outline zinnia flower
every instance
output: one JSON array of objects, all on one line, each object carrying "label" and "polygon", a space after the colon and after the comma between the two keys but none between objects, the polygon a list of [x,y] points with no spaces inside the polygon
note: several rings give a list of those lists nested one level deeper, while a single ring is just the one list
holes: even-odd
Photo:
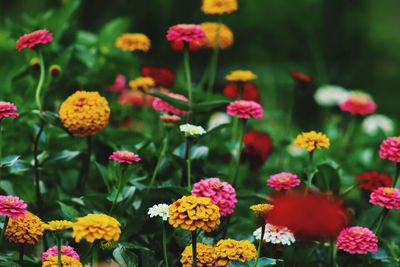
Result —
[{"label": "zinnia flower", "polygon": [[203,46],[204,47],[213,49],[216,45],[217,37],[218,35],[218,44],[217,44],[221,50],[227,49],[228,48],[232,46],[234,37],[232,32],[229,27],[221,23],[205,22],[201,24],[200,25],[203,30],[204,30],[205,34],[205,38],[202,44]]},{"label": "zinnia flower", "polygon": [[[73,257],[65,256],[67,255],[62,255],[61,258],[61,262],[63,267],[83,267],[83,266],[80,261]],[[58,267],[58,257],[56,256],[51,256],[51,255],[47,257],[46,261],[43,262],[42,267]]]},{"label": "zinnia flower", "polygon": [[197,197],[206,197],[210,198],[212,203],[218,206],[221,216],[225,216],[234,212],[235,204],[237,202],[235,189],[227,182],[222,182],[217,178],[211,178],[207,179],[203,179],[193,185],[192,194]]},{"label": "zinnia flower", "polygon": [[243,141],[244,147],[242,151],[241,157],[241,161],[249,163],[251,168],[260,168],[268,158],[272,151],[273,147],[272,140],[270,136],[266,133],[261,131],[251,130],[251,129],[246,131]]},{"label": "zinnia flower", "polygon": [[144,66],[142,67],[141,68],[141,73],[143,76],[152,78],[157,86],[161,86],[166,87],[168,88],[173,86],[175,81],[175,75],[173,71],[168,68],[156,66]]},{"label": "zinnia flower", "polygon": [[208,232],[215,230],[220,223],[220,215],[218,206],[212,204],[210,198],[191,196],[184,196],[172,204],[169,209],[169,223],[175,228],[179,226],[183,229],[191,231],[195,231],[198,227]]},{"label": "zinnia flower", "polygon": [[113,85],[106,87],[107,90],[113,92],[123,92],[126,88],[126,78],[125,76],[120,74],[121,75],[117,75],[116,77]]},{"label": "zinnia flower", "polygon": [[43,221],[39,217],[29,212],[24,215],[15,219],[11,218],[8,223],[5,233],[5,235],[11,243],[28,244],[35,245],[40,240],[43,235]]},{"label": "zinnia flower", "polygon": [[250,119],[248,118],[253,117],[261,120],[263,116],[263,110],[261,105],[254,101],[242,100],[238,100],[240,101],[235,101],[230,103],[227,107],[227,113],[232,116],[236,116],[239,118]]},{"label": "zinnia flower", "polygon": [[97,92],[77,91],[66,99],[62,104],[59,113],[61,121],[66,129],[75,136],[85,137],[93,135],[104,129],[108,123],[110,115],[110,109],[107,100]]},{"label": "zinnia flower", "polygon": [[205,38],[205,34],[203,30],[199,25],[191,24],[179,24],[169,28],[168,31],[167,36],[166,36],[168,41],[184,41],[188,43],[195,41],[202,43],[204,38]]},{"label": "zinnia flower", "polygon": [[23,49],[24,48],[31,48],[39,44],[45,44],[51,42],[53,39],[52,33],[51,33],[47,30],[38,30],[31,33],[27,34],[24,35],[19,38],[16,43],[16,49],[19,51]]},{"label": "zinnia flower", "polygon": [[[160,110],[166,113],[168,112],[174,114],[178,115],[182,115],[182,116],[186,114],[186,112],[182,110],[180,110],[172,106],[159,98],[155,98],[154,102],[153,103],[153,108],[156,110]],[[179,100],[188,101],[188,99],[184,96],[179,94],[169,93],[165,93],[165,95]]]},{"label": "zinnia flower", "polygon": [[121,224],[114,218],[104,214],[89,214],[85,216],[77,218],[77,221],[74,223],[72,236],[78,244],[83,238],[87,240],[87,242],[93,243],[96,240],[104,239],[107,241],[114,240],[115,242],[118,241],[121,233],[121,229],[120,228]]},{"label": "zinnia flower", "polygon": [[[243,84],[242,90],[241,99],[246,100],[251,100],[259,103],[260,101],[260,95],[259,91],[252,83],[248,82],[247,82]],[[240,95],[239,92],[239,87],[237,83],[232,82],[225,85],[223,89],[223,95],[234,98],[238,99]]]},{"label": "zinnia flower", "polygon": [[[62,255],[74,258],[79,261],[80,259],[79,255],[78,254],[74,249],[73,247],[67,246],[61,246],[61,255]],[[58,257],[58,248],[57,246],[53,246],[43,253],[42,256],[41,260],[43,264],[46,261],[48,256]]]},{"label": "zinnia flower", "polygon": [[163,221],[167,221],[169,217],[169,209],[170,205],[166,204],[157,204],[149,208],[148,212],[148,216],[149,214],[151,218],[157,216],[158,216],[162,217]]},{"label": "zinnia flower", "polygon": [[15,111],[17,111],[17,109],[15,105],[13,103],[9,102],[0,101],[0,120],[5,117],[11,117],[15,118],[19,116]]},{"label": "zinnia flower", "polygon": [[292,71],[291,74],[292,78],[297,82],[300,83],[307,84],[311,82],[311,78],[307,75],[296,71]]},{"label": "zinnia flower", "polygon": [[270,176],[270,179],[267,180],[267,185],[275,188],[275,190],[280,191],[278,190],[284,189],[286,190],[292,187],[297,187],[300,183],[300,179],[297,179],[297,175],[290,173],[284,172],[283,172]]},{"label": "zinnia flower", "polygon": [[390,137],[383,141],[384,142],[380,145],[379,156],[383,159],[387,159],[393,161],[400,162],[400,137]]},{"label": "zinnia flower", "polygon": [[142,89],[145,91],[146,91],[150,88],[149,87],[155,86],[155,82],[153,78],[149,77],[139,77],[129,82],[129,86],[133,89]]},{"label": "zinnia flower", "polygon": [[362,92],[356,91],[352,91],[339,105],[341,111],[347,111],[351,113],[352,115],[356,115],[358,114],[364,116],[368,114],[374,113],[376,109],[376,104],[373,100],[369,95]]},{"label": "zinnia flower", "polygon": [[[285,227],[277,226],[267,223],[265,226],[265,231],[263,239],[264,242],[269,243],[275,244],[290,245],[295,242],[295,238],[293,234],[289,229]],[[255,239],[260,240],[261,236],[261,232],[262,230],[260,226],[259,228],[254,231],[253,234],[255,237]]]},{"label": "zinnia flower", "polygon": [[311,240],[321,240],[336,237],[343,228],[347,226],[348,220],[345,208],[340,201],[331,195],[316,193],[303,194],[305,192],[292,192],[288,191],[283,195],[277,195],[270,203],[275,206],[267,213],[266,220],[273,225],[284,226],[294,232],[296,238]]},{"label": "zinnia flower", "polygon": [[255,75],[252,71],[248,70],[235,70],[237,71],[233,71],[229,74],[225,76],[225,79],[232,82],[248,82],[252,80],[257,79],[257,75]]},{"label": "zinnia flower", "polygon": [[337,248],[343,250],[352,254],[365,254],[368,252],[373,252],[373,253],[377,252],[378,246],[377,247],[378,240],[376,236],[370,229],[364,227],[356,226],[352,226],[354,227],[349,227],[342,230],[337,238],[336,245]]},{"label": "zinnia flower", "polygon": [[[217,256],[214,252],[214,248],[212,246],[201,243],[196,243],[197,267],[198,266],[215,266],[214,264]],[[192,267],[193,265],[193,257],[192,244],[191,244],[185,248],[181,255],[180,263],[181,262],[182,263],[182,267]]]},{"label": "zinnia flower", "polygon": [[63,231],[72,228],[73,224],[73,222],[65,220],[52,220],[54,221],[50,221],[47,223],[43,224],[43,228],[44,230],[57,231]]},{"label": "zinnia flower", "polygon": [[188,123],[186,124],[180,125],[180,131],[184,133],[186,137],[197,137],[201,135],[206,134],[206,132],[202,126],[196,126]]},{"label": "zinnia flower", "polygon": [[264,204],[258,204],[250,206],[250,209],[254,211],[256,215],[262,219],[262,220],[265,219],[266,214],[274,207],[273,205],[266,203],[262,203]]},{"label": "zinnia flower", "polygon": [[115,46],[119,49],[123,51],[130,51],[132,52],[136,50],[140,50],[146,52],[149,50],[151,46],[151,42],[149,38],[144,34],[140,33],[124,33],[117,37],[116,41],[115,42]]},{"label": "zinnia flower", "polygon": [[203,0],[201,9],[204,13],[209,14],[215,14],[222,15],[223,13],[227,13],[229,14],[238,9],[238,5],[237,0]]},{"label": "zinnia flower", "polygon": [[294,143],[295,146],[301,148],[306,148],[308,152],[314,151],[317,147],[317,149],[321,149],[323,147],[329,149],[330,145],[330,141],[328,137],[324,134],[320,133],[322,132],[317,133],[314,131],[310,131],[312,132],[302,132],[304,133],[298,135],[295,140]]},{"label": "zinnia flower", "polygon": [[113,154],[109,156],[109,159],[115,160],[121,163],[125,163],[132,164],[134,160],[136,162],[137,162],[141,160],[140,157],[132,152],[126,151],[115,151],[117,152],[113,152]]},{"label": "zinnia flower", "polygon": [[314,94],[314,98],[317,103],[321,106],[335,106],[337,105],[345,99],[349,93],[347,90],[340,86],[332,85],[324,85],[320,87],[319,87]]},{"label": "zinnia flower", "polygon": [[4,215],[11,218],[15,219],[19,217],[23,216],[29,212],[25,209],[27,208],[27,204],[25,204],[23,200],[18,197],[10,196],[12,195],[6,196],[0,195],[0,215]]},{"label": "zinnia flower", "polygon": [[49,72],[52,77],[57,77],[61,74],[62,70],[60,66],[56,64],[54,64],[49,67]]},{"label": "zinnia flower", "polygon": [[160,118],[164,123],[169,124],[173,124],[181,120],[181,117],[180,117],[176,115],[161,115]]},{"label": "zinnia flower", "polygon": [[374,135],[377,134],[380,129],[386,134],[389,135],[393,133],[394,127],[394,121],[390,118],[384,115],[377,114],[373,114],[368,116],[363,120],[362,125],[363,130],[370,135]]},{"label": "zinnia flower", "polygon": [[247,240],[243,240],[239,241],[231,239],[227,239],[225,240],[221,240],[216,244],[215,249],[215,253],[217,257],[215,264],[215,266],[226,266],[230,265],[231,261],[238,260],[242,262],[256,258],[257,252],[255,246]]},{"label": "zinnia flower", "polygon": [[362,173],[356,177],[356,182],[366,181],[368,182],[358,185],[358,189],[363,189],[371,192],[380,187],[390,187],[392,184],[392,180],[391,176],[385,173],[379,173],[376,171],[367,171]]},{"label": "zinnia flower", "polygon": [[388,209],[400,209],[400,190],[396,188],[390,187],[379,187],[379,188],[375,190],[371,193],[369,202],[373,204],[381,206]]}]

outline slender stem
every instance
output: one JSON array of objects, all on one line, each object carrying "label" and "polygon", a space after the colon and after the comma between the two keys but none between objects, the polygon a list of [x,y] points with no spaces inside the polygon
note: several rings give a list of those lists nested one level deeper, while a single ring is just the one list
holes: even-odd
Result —
[{"label": "slender stem", "polygon": [[24,244],[20,244],[19,253],[19,261],[18,263],[22,266],[23,266],[23,262],[24,252],[25,244],[23,243]]},{"label": "slender stem", "polygon": [[168,267],[167,251],[167,247],[166,230],[166,226],[167,226],[166,222],[164,222],[163,227],[163,242],[162,240],[163,244],[163,253],[165,266]]},{"label": "slender stem", "polygon": [[254,267],[257,267],[258,262],[261,252],[262,245],[263,241],[263,239],[265,232],[265,224],[264,221],[261,227],[261,234],[259,243],[257,252],[257,256],[254,264]]},{"label": "slender stem", "polygon": [[58,235],[57,238],[57,243],[58,259],[58,267],[62,267],[62,263],[61,256],[62,255],[61,248],[62,240],[61,236]]},{"label": "slender stem", "polygon": [[331,240],[330,243],[330,248],[329,246],[330,254],[330,266],[332,267],[336,266],[336,257],[335,248],[336,248],[334,240]]},{"label": "slender stem", "polygon": [[218,60],[219,44],[220,30],[222,22],[222,16],[220,16],[218,23],[217,29],[214,46],[213,52],[211,57],[210,68],[210,72],[208,84],[208,92],[210,95],[213,91],[217,67]]},{"label": "slender stem", "polygon": [[346,131],[342,139],[341,149],[343,150],[347,149],[348,144],[352,136],[356,126],[356,117],[354,116],[352,116],[349,123]]},{"label": "slender stem", "polygon": [[393,181],[392,187],[396,187],[397,182],[399,177],[400,171],[400,162],[397,162],[396,165],[396,170],[395,175]]},{"label": "slender stem", "polygon": [[39,168],[38,151],[39,141],[42,133],[44,129],[44,123],[43,119],[40,119],[40,125],[38,133],[36,135],[34,142],[34,151],[33,149],[34,157],[34,161],[35,179],[35,183],[34,181],[36,191],[36,195],[37,207],[39,211],[39,215],[41,213],[42,203],[40,189],[40,183]]},{"label": "slender stem", "polygon": [[7,227],[9,221],[9,217],[7,216],[5,216],[5,219],[2,230],[1,229],[0,240],[0,246],[1,246],[3,239],[5,231]]},{"label": "slender stem", "polygon": [[238,150],[236,154],[236,162],[234,174],[233,178],[233,182],[232,184],[234,188],[236,185],[239,168],[240,164],[240,160],[243,147],[243,142],[246,129],[246,124],[247,120],[244,120],[244,122],[242,128],[242,132],[240,141]]},{"label": "slender stem", "polygon": [[94,244],[93,244],[92,261],[92,267],[97,267],[98,265],[99,249],[99,244],[96,240]]},{"label": "slender stem", "polygon": [[[313,167],[313,159],[314,151],[316,150],[311,150],[313,151],[309,152],[309,167],[310,173],[311,171]],[[309,174],[307,178],[307,182],[305,192],[307,193],[312,184],[312,176],[313,175]]]},{"label": "slender stem", "polygon": [[193,263],[193,267],[197,267],[197,256],[196,249],[197,243],[196,238],[197,240],[197,233],[195,229],[193,232],[192,230],[192,249]]},{"label": "slender stem", "polygon": [[375,235],[378,237],[382,226],[385,219],[390,210],[385,208],[383,213],[381,215],[375,231]]},{"label": "slender stem", "polygon": [[40,63],[40,74],[38,83],[36,89],[35,97],[36,103],[40,112],[42,112],[42,106],[40,100],[40,94],[43,84],[45,76],[45,69],[44,62],[42,54],[40,50],[38,50],[37,49]]},{"label": "slender stem", "polygon": [[237,133],[238,127],[239,118],[235,116],[233,119],[232,126],[232,130],[231,145],[232,151],[234,150],[236,142],[237,137]]},{"label": "slender stem", "polygon": [[380,222],[380,219],[385,212],[386,208],[383,208],[379,213],[372,224],[369,229],[373,229],[377,224],[379,220]]},{"label": "slender stem", "polygon": [[80,189],[82,195],[84,194],[87,179],[89,174],[90,165],[90,161],[92,146],[91,136],[88,136],[87,139],[87,151],[86,155],[83,156],[82,160],[82,164],[80,174],[78,179],[77,188]]},{"label": "slender stem", "polygon": [[209,63],[205,71],[204,72],[202,77],[200,81],[197,86],[196,90],[201,91],[203,90],[204,85],[207,81],[209,77],[210,67],[210,63]]},{"label": "slender stem", "polygon": [[192,94],[192,90],[191,85],[192,87],[191,76],[190,68],[189,53],[189,44],[185,42],[184,43],[184,67],[187,84],[188,94],[188,102],[189,108],[188,113],[187,122],[190,123],[192,118],[192,100],[193,102]]},{"label": "slender stem", "polygon": [[189,139],[189,138],[186,139],[188,140],[187,143],[186,160],[187,164],[187,186],[189,193],[191,190],[191,143]]},{"label": "slender stem", "polygon": [[126,168],[126,166],[123,166],[118,180],[117,193],[115,197],[111,208],[109,213],[110,215],[111,216],[115,206],[118,200],[118,198],[122,189],[123,185],[123,179]]},{"label": "slender stem", "polygon": [[149,189],[153,184],[154,182],[158,172],[159,168],[167,150],[169,135],[169,130],[167,130],[166,135],[163,140],[163,144],[162,149],[158,158],[153,174],[151,180],[149,184]]}]

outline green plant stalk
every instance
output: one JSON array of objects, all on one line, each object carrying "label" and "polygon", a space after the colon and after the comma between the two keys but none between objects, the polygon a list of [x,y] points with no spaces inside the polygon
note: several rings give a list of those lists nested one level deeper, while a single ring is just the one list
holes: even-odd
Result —
[{"label": "green plant stalk", "polygon": [[239,118],[235,116],[234,118],[233,116],[232,129],[231,145],[232,151],[235,147],[235,146],[237,135],[238,126]]},{"label": "green plant stalk", "polygon": [[218,22],[217,30],[215,39],[213,52],[211,58],[210,66],[210,70],[208,84],[208,92],[210,95],[213,91],[213,89],[215,81],[217,66],[218,61],[219,45],[220,30],[222,21],[222,16],[220,16]]},{"label": "green plant stalk", "polygon": [[400,171],[400,162],[397,162],[396,165],[396,170],[395,175],[393,181],[392,187],[396,187],[397,182],[399,177]]},{"label": "green plant stalk", "polygon": [[[118,200],[118,198],[122,189],[123,185],[123,180],[125,171],[127,166],[126,165],[122,165],[122,168],[118,181],[117,193],[115,197],[109,213],[110,215],[111,216],[115,206]],[[123,162],[122,164],[124,164]]]},{"label": "green plant stalk", "polygon": [[188,96],[188,106],[189,108],[188,113],[187,122],[190,123],[192,118],[192,104],[193,100],[192,93],[192,87],[190,67],[189,54],[189,44],[185,42],[184,43],[184,67],[187,84]]},{"label": "green plant stalk", "polygon": [[40,72],[39,81],[36,88],[35,99],[37,106],[41,114],[42,110],[42,106],[40,100],[40,94],[43,84],[45,76],[45,68],[44,63],[43,56],[40,50],[37,50],[40,64]]},{"label": "green plant stalk", "polygon": [[22,266],[23,266],[23,262],[24,252],[25,244],[23,243],[24,244],[20,244],[19,253],[19,261],[18,263]]},{"label": "green plant stalk", "polygon": [[92,267],[96,267],[98,266],[99,250],[99,244],[96,240],[93,246],[92,259]]},{"label": "green plant stalk", "polygon": [[263,239],[265,232],[265,223],[263,223],[261,227],[261,235],[259,243],[257,252],[257,256],[255,260],[254,267],[257,267],[258,262],[261,252],[262,245],[263,241]]},{"label": "green plant stalk", "polygon": [[197,244],[197,234],[196,230],[192,231],[192,251],[193,261],[193,265],[191,266],[196,267],[197,267],[197,251],[196,253],[197,246],[196,248]]},{"label": "green plant stalk", "polygon": [[331,239],[329,248],[330,252],[330,265],[331,267],[335,267],[336,265],[336,248],[334,240],[332,240]]},{"label": "green plant stalk", "polygon": [[62,240],[61,236],[57,235],[57,243],[58,259],[58,267],[62,267],[62,263],[61,256],[62,255],[61,248]]},{"label": "green plant stalk", "polygon": [[240,164],[240,160],[243,147],[243,142],[246,129],[246,124],[247,120],[244,120],[244,122],[242,128],[242,132],[240,140],[239,147],[237,152],[235,165],[234,172],[233,181],[232,186],[235,187],[236,185],[239,169]]},{"label": "green plant stalk", "polygon": [[34,180],[36,195],[37,207],[40,215],[41,213],[42,203],[40,189],[40,182],[39,169],[38,150],[39,143],[41,135],[44,129],[44,123],[43,119],[40,119],[40,127],[38,132],[35,138],[33,151],[34,157],[34,162],[35,178],[35,182]]},{"label": "green plant stalk", "polygon": [[355,130],[356,126],[356,117],[354,116],[352,116],[350,120],[349,124],[342,140],[341,149],[344,150],[346,149],[351,138]]},{"label": "green plant stalk", "polygon": [[3,226],[0,236],[0,247],[3,241],[4,234],[7,227],[9,221],[9,217],[7,216],[5,216],[5,220]]},{"label": "green plant stalk", "polygon": [[187,172],[187,188],[190,193],[191,189],[191,143],[188,137],[187,138],[187,149],[186,154]]},{"label": "green plant stalk", "polygon": [[167,130],[166,135],[164,138],[163,143],[162,149],[158,158],[153,174],[151,180],[149,184],[149,186],[150,188],[153,184],[157,175],[159,168],[167,150],[168,144],[169,134],[169,130]]},{"label": "green plant stalk", "polygon": [[210,66],[210,62],[204,72],[202,77],[196,88],[196,90],[201,91],[203,90],[204,85],[207,81],[209,77]]},{"label": "green plant stalk", "polygon": [[163,241],[162,239],[163,245],[163,254],[164,258],[165,266],[168,267],[167,250],[167,246],[166,231],[166,227],[167,225],[165,221],[163,224],[163,231],[162,235]]},{"label": "green plant stalk", "polygon": [[[313,159],[314,151],[316,150],[311,150],[313,151],[309,152],[309,170],[311,171],[313,167]],[[307,193],[310,187],[311,187],[312,181],[312,176],[308,175],[307,180],[307,182],[305,192]]]},{"label": "green plant stalk", "polygon": [[89,174],[90,164],[90,160],[92,147],[92,143],[91,136],[87,136],[87,151],[86,155],[84,155],[82,159],[82,163],[79,177],[78,179],[77,188],[80,189],[82,195],[84,194],[87,179]]},{"label": "green plant stalk", "polygon": [[378,239],[380,231],[383,225],[383,223],[388,214],[390,210],[385,208],[384,208],[383,212],[380,213],[380,217],[375,231],[375,235],[377,236]]}]

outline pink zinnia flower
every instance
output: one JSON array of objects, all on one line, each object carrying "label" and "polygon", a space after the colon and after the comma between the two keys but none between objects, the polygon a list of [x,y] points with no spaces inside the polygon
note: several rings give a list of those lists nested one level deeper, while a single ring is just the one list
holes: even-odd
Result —
[{"label": "pink zinnia flower", "polygon": [[26,210],[27,206],[22,199],[19,199],[19,197],[15,197],[10,195],[8,196],[0,195],[0,215],[4,215],[12,218],[13,219],[23,216],[29,212]]},{"label": "pink zinnia flower", "polygon": [[336,247],[352,254],[358,253],[359,254],[364,254],[368,252],[377,252],[378,247],[377,244],[378,240],[374,233],[369,229],[364,227],[356,226],[352,226],[354,227],[349,227],[342,230],[337,238]]},{"label": "pink zinnia flower", "polygon": [[126,78],[125,76],[120,74],[121,75],[117,75],[116,77],[113,85],[109,86],[106,88],[108,91],[117,92],[123,92],[126,88]]},{"label": "pink zinnia flower", "polygon": [[262,119],[263,115],[263,110],[261,105],[254,101],[242,100],[238,100],[240,101],[235,101],[230,103],[227,108],[227,113],[232,116],[237,116],[238,118],[242,118],[249,119],[251,116],[257,119]]},{"label": "pink zinnia flower", "polygon": [[[182,110],[176,108],[170,105],[166,102],[162,100],[159,98],[155,98],[154,102],[153,103],[153,108],[156,110],[160,110],[167,113],[167,112],[178,115],[182,115],[182,116],[186,114],[186,112]],[[169,93],[165,93],[165,95],[166,95],[173,98],[185,101],[189,101],[188,100],[185,96],[179,94]]]},{"label": "pink zinnia flower", "polygon": [[286,190],[292,187],[298,186],[300,183],[300,179],[297,179],[297,175],[290,173],[284,172],[283,172],[270,176],[270,179],[267,180],[267,185],[273,187],[278,191],[282,189],[286,189]]},{"label": "pink zinnia flower", "polygon": [[121,163],[125,163],[132,164],[133,161],[137,162],[141,160],[138,155],[134,154],[133,152],[125,151],[115,151],[117,152],[113,152],[113,154],[109,156],[109,159],[115,160]]},{"label": "pink zinnia flower", "polygon": [[19,116],[19,114],[15,113],[16,112],[13,112],[17,110],[16,106],[12,103],[8,102],[0,101],[0,119],[11,116],[11,117],[15,118]]},{"label": "pink zinnia flower", "polygon": [[396,188],[390,187],[379,187],[379,188],[375,190],[371,193],[369,202],[383,207],[389,209],[400,209],[400,190]]},{"label": "pink zinnia flower", "polygon": [[[62,255],[74,258],[78,260],[80,260],[80,258],[78,254],[74,249],[73,247],[67,246],[61,246],[61,255]],[[56,246],[54,246],[50,248],[42,254],[42,264],[46,261],[48,256],[52,256],[57,257],[58,255],[58,247]]]},{"label": "pink zinnia flower", "polygon": [[351,92],[339,105],[341,111],[347,111],[354,115],[360,114],[360,115],[364,116],[368,114],[371,114],[375,112],[377,106],[370,96],[364,93],[360,92]]},{"label": "pink zinnia flower", "polygon": [[22,50],[24,48],[31,48],[37,45],[38,44],[45,44],[50,42],[53,40],[52,33],[51,33],[47,30],[38,30],[31,33],[27,34],[24,35],[19,38],[16,43],[16,47],[18,51]]},{"label": "pink zinnia flower", "polygon": [[383,159],[388,159],[392,161],[400,162],[400,136],[398,137],[390,137],[383,141],[383,142],[380,147],[379,156]]},{"label": "pink zinnia flower", "polygon": [[235,204],[237,202],[235,189],[227,182],[222,182],[217,178],[210,178],[201,180],[193,185],[192,195],[198,197],[206,197],[210,198],[212,203],[218,206],[221,216],[225,216],[234,212]]},{"label": "pink zinnia flower", "polygon": [[167,34],[167,40],[170,41],[184,41],[190,43],[194,41],[197,41],[202,43],[205,36],[204,30],[202,29],[200,25],[190,24],[179,24],[169,28]]}]

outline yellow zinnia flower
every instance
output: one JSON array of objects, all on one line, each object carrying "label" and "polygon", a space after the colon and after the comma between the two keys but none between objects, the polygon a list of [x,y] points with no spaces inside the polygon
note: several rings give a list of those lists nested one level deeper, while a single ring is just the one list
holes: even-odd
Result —
[{"label": "yellow zinnia flower", "polygon": [[213,48],[216,46],[216,42],[217,36],[218,34],[218,40],[219,48],[222,49],[226,49],[233,45],[233,37],[234,37],[232,32],[226,25],[218,23],[209,22],[205,22],[201,24],[200,25],[203,30],[204,30],[205,34],[205,38],[203,41],[202,45],[207,48]]},{"label": "yellow zinnia flower", "polygon": [[238,9],[238,5],[237,0],[203,0],[201,9],[204,13],[209,14],[217,14],[221,15],[224,13],[232,13],[232,12],[237,10]]},{"label": "yellow zinnia flower", "polygon": [[85,216],[77,218],[77,221],[73,225],[73,230],[72,237],[75,238],[75,242],[79,243],[83,237],[89,242],[92,243],[96,240],[103,239],[107,241],[113,240],[118,242],[121,232],[120,228],[121,224],[114,218],[104,214],[89,214]]},{"label": "yellow zinnia flower", "polygon": [[[70,257],[65,255],[61,255],[61,262],[63,267],[83,267],[82,263],[78,260],[72,257]],[[58,256],[53,256],[49,255],[45,261],[43,262],[42,267],[58,267]]]},{"label": "yellow zinnia flower", "polygon": [[52,220],[54,221],[50,221],[42,226],[43,228],[43,230],[57,231],[61,231],[66,230],[72,228],[73,224],[73,222],[65,220]]},{"label": "yellow zinnia flower", "polygon": [[257,216],[265,215],[265,213],[271,210],[274,206],[270,204],[265,203],[263,204],[259,204],[250,206],[250,209],[254,211],[255,212]]},{"label": "yellow zinnia flower", "polygon": [[129,84],[129,86],[133,89],[142,89],[145,91],[147,91],[149,87],[155,86],[155,80],[149,77],[139,77],[135,79],[130,81]]},{"label": "yellow zinnia flower", "polygon": [[9,242],[23,244],[30,244],[34,245],[40,240],[43,235],[43,228],[42,230],[43,221],[39,217],[29,212],[23,216],[16,218],[17,219],[10,218],[4,235],[8,238]]},{"label": "yellow zinnia flower", "polygon": [[[197,262],[197,266],[215,266],[214,264],[217,257],[215,253],[214,252],[214,248],[210,245],[203,244],[201,243],[197,243],[196,246]],[[193,263],[192,243],[191,245],[187,246],[182,253],[181,256],[180,262],[182,263],[182,267],[192,267]]]},{"label": "yellow zinnia flower", "polygon": [[313,151],[317,148],[317,149],[321,149],[321,147],[325,147],[325,148],[329,149],[330,145],[330,141],[328,137],[324,134],[320,133],[322,132],[317,133],[314,131],[310,131],[312,132],[302,132],[304,133],[298,135],[294,142],[294,146],[301,148],[306,148],[308,152],[312,152]]},{"label": "yellow zinnia flower", "polygon": [[115,42],[115,46],[119,49],[123,51],[131,51],[140,50],[146,52],[150,49],[151,45],[151,42],[149,38],[144,34],[140,33],[126,33],[122,34],[117,38]]},{"label": "yellow zinnia flower", "polygon": [[217,257],[217,259],[214,266],[227,266],[234,260],[238,260],[244,262],[255,258],[257,254],[257,251],[254,245],[247,240],[243,240],[239,241],[231,239],[227,239],[225,240],[220,240],[216,245],[214,250]]},{"label": "yellow zinnia flower", "polygon": [[257,74],[256,76],[252,71],[246,70],[235,70],[237,71],[232,71],[230,74],[225,76],[225,79],[232,82],[248,82],[257,78]]}]

